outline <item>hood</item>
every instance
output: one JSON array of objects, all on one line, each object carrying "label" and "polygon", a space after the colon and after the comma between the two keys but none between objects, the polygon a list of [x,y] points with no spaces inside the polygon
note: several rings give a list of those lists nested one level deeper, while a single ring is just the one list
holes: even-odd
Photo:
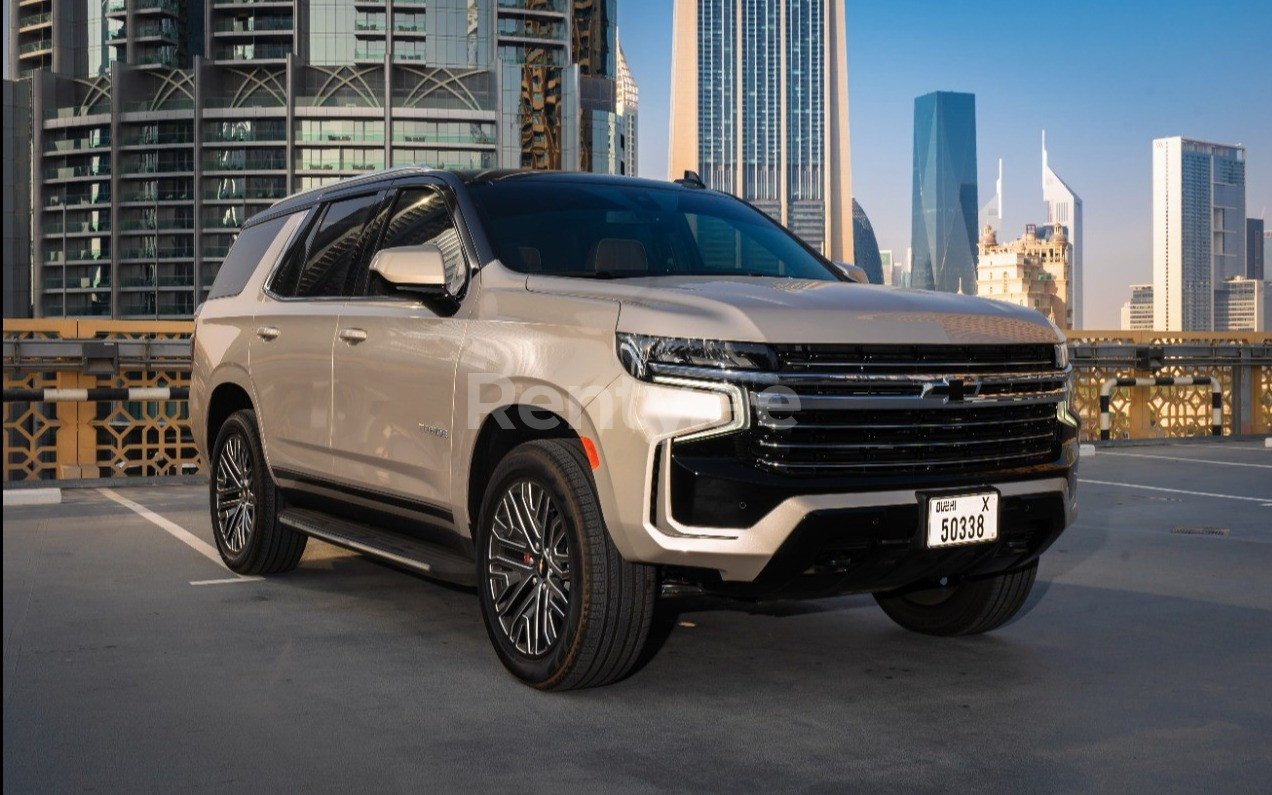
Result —
[{"label": "hood", "polygon": [[667,277],[603,280],[531,275],[526,284],[530,291],[619,301],[621,306],[617,331],[665,336],[779,343],[968,344],[1059,342],[1064,339],[1041,313],[999,301],[955,294],[852,283],[771,278]]}]

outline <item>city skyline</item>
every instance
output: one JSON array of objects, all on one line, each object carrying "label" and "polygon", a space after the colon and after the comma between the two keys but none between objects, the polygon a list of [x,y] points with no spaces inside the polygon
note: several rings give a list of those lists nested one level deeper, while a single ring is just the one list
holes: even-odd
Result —
[{"label": "city skyline", "polygon": [[[1074,0],[1063,15],[1065,57],[1061,81],[1054,49],[1038,46],[1055,21],[1041,14],[1022,26],[1018,4],[995,0],[974,4],[919,1],[902,6],[849,1],[846,15],[854,196],[868,211],[880,248],[904,253],[910,238],[911,204],[912,107],[915,97],[936,90],[959,90],[977,94],[979,182],[993,186],[999,157],[1004,158],[1004,229],[1014,231],[1046,220],[1046,210],[1038,183],[1040,134],[1045,128],[1050,161],[1084,202],[1084,324],[1091,329],[1117,329],[1129,286],[1152,281],[1152,140],[1177,135],[1245,144],[1248,152],[1247,203],[1249,216],[1272,215],[1272,81],[1265,77],[1265,33],[1272,25],[1272,3],[1237,2],[1223,15],[1189,15],[1182,1],[1107,3]],[[637,15],[620,2],[619,19],[631,68],[641,83],[641,176],[665,180],[671,64],[672,0],[646,0]],[[1195,41],[1222,41],[1224,45],[1193,56]],[[1206,77],[1216,70],[1232,77],[1218,83]]]},{"label": "city skyline", "polygon": [[[852,119],[853,193],[868,210],[881,248],[905,253],[910,228],[910,113],[914,97],[935,90],[962,90],[978,94],[980,182],[990,186],[1000,157],[1006,164],[1004,229],[1013,230],[1046,217],[1037,186],[1038,134],[1047,129],[1050,157],[1086,204],[1084,309],[1088,328],[1116,328],[1128,285],[1152,280],[1151,141],[1175,135],[1244,144],[1248,152],[1247,205],[1250,217],[1265,217],[1272,208],[1272,82],[1263,75],[1266,31],[1272,23],[1272,5],[1256,0],[1232,3],[1224,15],[1197,15],[1175,0],[1110,4],[1078,0],[1068,6],[1062,22],[1039,16],[1022,24],[1017,4],[996,0],[971,5],[926,1],[899,7],[850,1],[845,4]],[[641,85],[641,176],[666,179],[670,105],[672,0],[644,0],[637,11],[628,0],[619,0],[618,17],[631,70]],[[1040,35],[1063,27],[1063,80],[1057,72],[1058,61],[1038,45]],[[1205,64],[1193,45],[1198,41],[1223,42],[1206,50]],[[1206,76],[1216,69],[1232,78],[1215,82]]]}]

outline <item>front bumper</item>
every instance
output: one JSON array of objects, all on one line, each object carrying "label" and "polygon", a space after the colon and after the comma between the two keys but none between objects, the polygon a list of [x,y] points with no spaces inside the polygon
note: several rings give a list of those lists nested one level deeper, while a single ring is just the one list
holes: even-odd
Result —
[{"label": "front bumper", "polygon": [[[965,476],[933,482],[895,482],[889,487],[845,484],[839,489],[785,496],[756,520],[743,525],[718,526],[680,521],[673,507],[673,441],[729,422],[733,405],[728,395],[712,389],[698,390],[621,378],[611,389],[626,393],[614,400],[591,402],[585,409],[588,425],[596,431],[602,465],[594,472],[606,524],[619,551],[630,561],[697,570],[724,589],[744,583],[752,590],[786,591],[792,570],[815,569],[824,551],[856,550],[849,563],[826,572],[838,578],[832,590],[880,590],[930,575],[986,574],[1024,564],[1041,553],[1076,516],[1077,438],[1063,439],[1056,459],[1046,466],[1007,476]],[[918,533],[918,492],[958,485],[995,487],[1005,500],[1001,539],[997,544],[934,554],[902,546]],[[864,574],[877,569],[899,572],[894,578]],[[1033,527],[1038,516],[1045,517],[1046,528]],[[617,423],[614,405],[625,406]],[[1029,536],[1022,546],[1017,529]],[[857,548],[868,543],[869,556]]]}]

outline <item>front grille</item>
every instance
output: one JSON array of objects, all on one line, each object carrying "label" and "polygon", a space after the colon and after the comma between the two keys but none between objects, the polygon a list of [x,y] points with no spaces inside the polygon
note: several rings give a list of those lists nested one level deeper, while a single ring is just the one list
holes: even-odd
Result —
[{"label": "front grille", "polygon": [[773,345],[782,372],[794,373],[815,372],[826,374],[832,373],[895,374],[948,374],[978,372],[1032,373],[1054,370],[1055,347],[1051,343],[1020,345]]},{"label": "front grille", "polygon": [[1060,430],[1055,403],[1063,398],[1067,374],[1055,368],[1053,345],[959,346],[778,346],[777,390],[756,387],[752,394],[753,425],[736,439],[738,453],[753,465],[766,470],[805,475],[861,474],[876,476],[911,474],[994,472],[1045,463],[1056,457]]}]

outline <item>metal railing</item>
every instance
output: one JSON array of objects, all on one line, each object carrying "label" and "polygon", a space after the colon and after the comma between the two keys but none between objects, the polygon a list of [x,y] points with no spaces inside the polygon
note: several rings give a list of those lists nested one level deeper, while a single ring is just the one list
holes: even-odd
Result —
[{"label": "metal railing", "polygon": [[[84,320],[5,320],[3,327],[4,391],[28,400],[6,400],[4,422],[4,481],[119,476],[178,475],[202,470],[189,430],[187,401],[181,398],[189,386],[191,322]],[[1167,333],[1075,331],[1069,343],[1074,371],[1074,409],[1082,419],[1082,438],[1100,439],[1101,388],[1108,379],[1160,378],[1165,379],[1209,378],[1220,393],[1221,430],[1224,435],[1272,433],[1272,334]],[[1210,436],[1214,419],[1212,391],[1143,386],[1113,391],[1107,402],[1110,439]],[[118,390],[135,390],[132,395],[169,394],[174,400],[29,401],[46,390],[117,390],[89,393],[86,397],[119,395]]]}]

